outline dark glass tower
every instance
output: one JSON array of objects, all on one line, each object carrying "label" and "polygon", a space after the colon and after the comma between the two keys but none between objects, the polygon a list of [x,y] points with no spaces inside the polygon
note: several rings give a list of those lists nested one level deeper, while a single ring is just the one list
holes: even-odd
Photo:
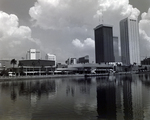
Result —
[{"label": "dark glass tower", "polygon": [[115,60],[114,56],[113,41],[113,30],[112,26],[104,25],[102,24],[100,25],[95,28],[94,27],[95,37],[95,53],[96,63],[101,63],[114,62]]}]

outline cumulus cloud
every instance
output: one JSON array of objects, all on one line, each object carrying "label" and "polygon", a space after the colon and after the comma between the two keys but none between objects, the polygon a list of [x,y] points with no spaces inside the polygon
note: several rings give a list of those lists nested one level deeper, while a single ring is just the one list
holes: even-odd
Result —
[{"label": "cumulus cloud", "polygon": [[[117,17],[118,21],[124,17],[132,16],[133,18],[137,18],[140,12],[139,11],[137,8],[133,8],[133,6],[129,4],[129,0],[99,0],[95,1],[89,0],[78,0],[74,1],[68,0],[37,0],[37,1],[34,6],[30,8],[29,13],[33,21],[34,20],[35,21],[35,25],[37,25],[43,28],[48,29],[56,29],[66,27],[71,27],[86,26],[95,25],[93,24],[95,20],[96,19],[98,23],[98,18],[102,16],[102,13],[106,18],[108,17],[112,18],[112,19]],[[111,23],[111,20],[108,20],[107,18],[106,22]],[[91,26],[94,27],[96,26]]]},{"label": "cumulus cloud", "polygon": [[21,57],[24,50],[25,51],[27,50],[22,48],[25,48],[25,44],[27,49],[30,45],[33,46],[39,43],[38,42],[38,41],[33,39],[31,36],[31,29],[29,27],[25,26],[19,26],[19,20],[17,16],[13,14],[10,14],[10,15],[2,11],[0,11],[0,57],[3,58],[15,57],[20,55]]},{"label": "cumulus cloud", "polygon": [[[91,38],[91,42],[94,38],[94,33],[93,28],[102,23],[107,24],[109,24],[113,26],[113,30],[114,36],[120,36],[119,24],[120,20],[121,20],[127,17],[131,17],[134,19],[138,17],[140,13],[140,11],[136,8],[129,4],[129,0],[79,0],[73,1],[75,0],[37,0],[33,7],[30,8],[29,13],[33,22],[36,27],[38,26],[44,29],[49,30],[58,37],[59,34],[59,38],[55,39],[55,36],[51,39],[49,43],[53,43],[53,42],[57,43],[58,46],[61,50],[62,48],[65,53],[70,52],[70,51],[75,55],[77,51],[78,50],[72,51],[71,50],[73,49],[69,45],[72,44],[81,50],[85,51],[85,48],[88,52],[89,51],[89,47],[92,54],[94,53],[94,49],[91,49],[87,44],[91,43],[87,40],[85,41],[86,38]],[[59,42],[63,42],[60,46]],[[63,43],[67,43],[63,46]],[[85,42],[88,41],[87,43]],[[94,40],[92,43],[93,44]]]},{"label": "cumulus cloud", "polygon": [[137,8],[133,8],[133,6],[129,4],[129,0],[120,0],[122,1],[118,0],[98,0],[99,4],[99,10],[97,10],[97,15],[101,15],[108,11],[110,12],[109,14],[110,16],[113,12],[113,14],[115,13],[120,15],[120,17],[129,16],[127,17],[131,16],[135,18],[136,18],[138,17],[140,12],[139,11]]},{"label": "cumulus cloud", "polygon": [[149,50],[150,52],[150,7],[147,13],[146,12],[142,13],[141,18],[141,20],[139,22],[140,36],[140,41],[141,55],[141,56],[145,57],[143,56],[147,57],[146,56],[150,57]]},{"label": "cumulus cloud", "polygon": [[83,41],[83,43],[78,39],[74,39],[72,42],[72,44],[76,47],[83,49],[90,48],[94,48],[95,46],[95,41],[90,38],[87,38],[87,39]]},{"label": "cumulus cloud", "polygon": [[[37,25],[43,28],[48,29],[58,29],[66,27],[75,27],[91,24],[89,23],[93,21],[90,21],[92,16],[94,13],[95,12],[93,8],[95,7],[96,3],[95,1],[87,0],[78,0],[74,1],[70,0],[37,0],[37,1],[34,6],[30,8],[29,13],[32,19],[33,20],[35,21],[35,25]],[[91,8],[92,6],[92,9],[88,9]]]}]

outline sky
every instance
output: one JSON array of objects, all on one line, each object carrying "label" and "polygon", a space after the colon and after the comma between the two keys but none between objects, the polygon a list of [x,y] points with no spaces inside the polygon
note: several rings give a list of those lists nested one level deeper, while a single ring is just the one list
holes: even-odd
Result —
[{"label": "sky", "polygon": [[42,59],[44,59],[46,53],[55,54],[57,58],[57,62],[61,62],[63,63],[70,57],[76,58],[84,56],[89,55],[91,61],[95,61],[95,52],[94,31],[93,29],[98,25],[102,23],[112,25],[113,27],[113,35],[120,37],[119,24],[120,20],[130,16],[133,18],[138,18],[139,20],[140,51],[141,60],[146,57],[150,57],[150,9],[150,0],[101,0],[38,0],[0,0],[0,59],[10,59],[14,58],[19,59],[26,56],[27,51],[32,48],[39,49],[42,54]]}]

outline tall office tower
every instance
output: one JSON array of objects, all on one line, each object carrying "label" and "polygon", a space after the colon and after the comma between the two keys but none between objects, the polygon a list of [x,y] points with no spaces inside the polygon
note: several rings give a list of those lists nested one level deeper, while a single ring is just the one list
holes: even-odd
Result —
[{"label": "tall office tower", "polygon": [[55,67],[56,65],[56,56],[57,55],[49,54],[50,53],[46,54],[45,58],[46,60],[50,60],[55,61]]},{"label": "tall office tower", "polygon": [[118,37],[114,36],[113,39],[113,44],[114,52],[115,62],[121,62],[119,54],[119,42]]},{"label": "tall office tower", "polygon": [[112,26],[104,25],[102,24],[100,25],[95,28],[94,27],[95,35],[95,53],[96,63],[110,62],[114,62],[114,57],[113,42],[113,30]]},{"label": "tall office tower", "polygon": [[140,57],[139,42],[139,31],[138,20],[136,19],[131,19],[130,17],[125,19],[124,19],[120,21],[120,30],[121,46],[121,53],[122,59],[121,57],[123,64],[127,64],[127,65],[135,63],[140,64]]},{"label": "tall office tower", "polygon": [[27,60],[31,60],[40,59],[41,56],[40,51],[39,51],[35,49],[29,49],[31,50],[27,51],[27,55],[26,58]]}]

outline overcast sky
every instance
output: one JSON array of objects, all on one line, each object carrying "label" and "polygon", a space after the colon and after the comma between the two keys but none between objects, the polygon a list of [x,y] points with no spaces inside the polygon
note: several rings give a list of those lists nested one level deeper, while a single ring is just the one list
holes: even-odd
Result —
[{"label": "overcast sky", "polygon": [[150,7],[150,0],[87,0],[0,0],[0,59],[11,59],[13,58],[20,59],[25,56],[26,52],[31,48],[33,48],[41,50],[43,59],[46,53],[56,54],[58,62],[64,62],[67,58],[71,57],[75,57],[77,58],[82,56],[89,55],[91,61],[95,61],[94,44],[94,33],[93,29],[102,22],[102,15],[103,17],[103,23],[113,25],[113,30],[114,36],[120,36],[119,29],[119,21],[131,15],[134,18],[139,18],[140,47],[141,55],[141,60],[146,56],[150,56]]}]

